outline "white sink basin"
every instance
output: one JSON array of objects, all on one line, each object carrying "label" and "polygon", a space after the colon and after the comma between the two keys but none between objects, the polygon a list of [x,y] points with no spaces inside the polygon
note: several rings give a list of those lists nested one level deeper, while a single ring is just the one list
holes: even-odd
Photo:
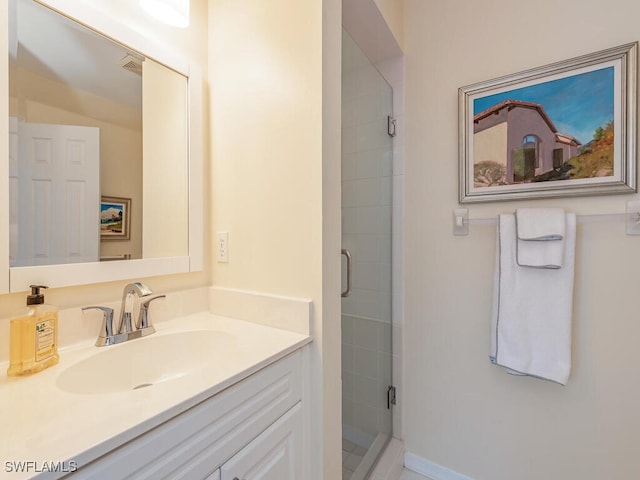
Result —
[{"label": "white sink basin", "polygon": [[147,388],[195,373],[205,368],[216,368],[211,363],[211,358],[220,358],[221,351],[231,352],[236,338],[227,332],[208,330],[179,332],[161,335],[157,333],[150,336],[107,347],[96,347],[96,353],[64,369],[57,379],[57,387],[68,393],[87,394],[100,394],[121,392]]}]

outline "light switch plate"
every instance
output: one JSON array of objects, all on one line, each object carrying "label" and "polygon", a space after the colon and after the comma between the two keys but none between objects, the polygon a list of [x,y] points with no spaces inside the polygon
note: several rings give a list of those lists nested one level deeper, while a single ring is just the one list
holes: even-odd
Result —
[{"label": "light switch plate", "polygon": [[467,208],[463,208],[459,209],[453,209],[453,234],[456,236],[465,236],[469,234],[468,223],[468,219],[469,213]]},{"label": "light switch plate", "polygon": [[640,201],[629,201],[626,205],[626,233],[629,235],[640,235]]}]

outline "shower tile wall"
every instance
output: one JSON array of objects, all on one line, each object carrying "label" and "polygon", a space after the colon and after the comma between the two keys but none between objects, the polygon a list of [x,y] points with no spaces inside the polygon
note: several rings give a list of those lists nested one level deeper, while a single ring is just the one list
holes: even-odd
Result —
[{"label": "shower tile wall", "polygon": [[392,111],[392,90],[347,33],[343,33],[342,190],[342,222],[343,248],[349,249],[353,258],[353,279],[351,296],[342,300],[343,343],[342,347],[343,405],[343,423],[350,440],[367,448],[379,432],[391,433],[391,418],[387,409],[386,393],[391,371],[392,261],[393,161],[393,143],[387,132],[387,117]]}]

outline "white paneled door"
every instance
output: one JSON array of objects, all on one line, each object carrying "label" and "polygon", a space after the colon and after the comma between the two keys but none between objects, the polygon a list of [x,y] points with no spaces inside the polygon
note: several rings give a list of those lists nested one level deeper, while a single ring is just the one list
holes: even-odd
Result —
[{"label": "white paneled door", "polygon": [[42,265],[99,261],[99,216],[100,200],[99,129],[92,127],[17,122],[18,142],[11,142],[12,148],[18,150],[11,153],[10,181],[11,195],[10,217],[15,220],[11,234],[12,266]]}]

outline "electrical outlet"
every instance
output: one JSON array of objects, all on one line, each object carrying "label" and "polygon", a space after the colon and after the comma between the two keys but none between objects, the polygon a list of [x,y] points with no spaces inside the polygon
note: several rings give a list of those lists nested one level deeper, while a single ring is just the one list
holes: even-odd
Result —
[{"label": "electrical outlet", "polygon": [[220,263],[228,263],[229,259],[229,254],[228,250],[229,246],[229,241],[228,232],[217,232],[217,245],[216,249],[217,253],[217,261]]}]

